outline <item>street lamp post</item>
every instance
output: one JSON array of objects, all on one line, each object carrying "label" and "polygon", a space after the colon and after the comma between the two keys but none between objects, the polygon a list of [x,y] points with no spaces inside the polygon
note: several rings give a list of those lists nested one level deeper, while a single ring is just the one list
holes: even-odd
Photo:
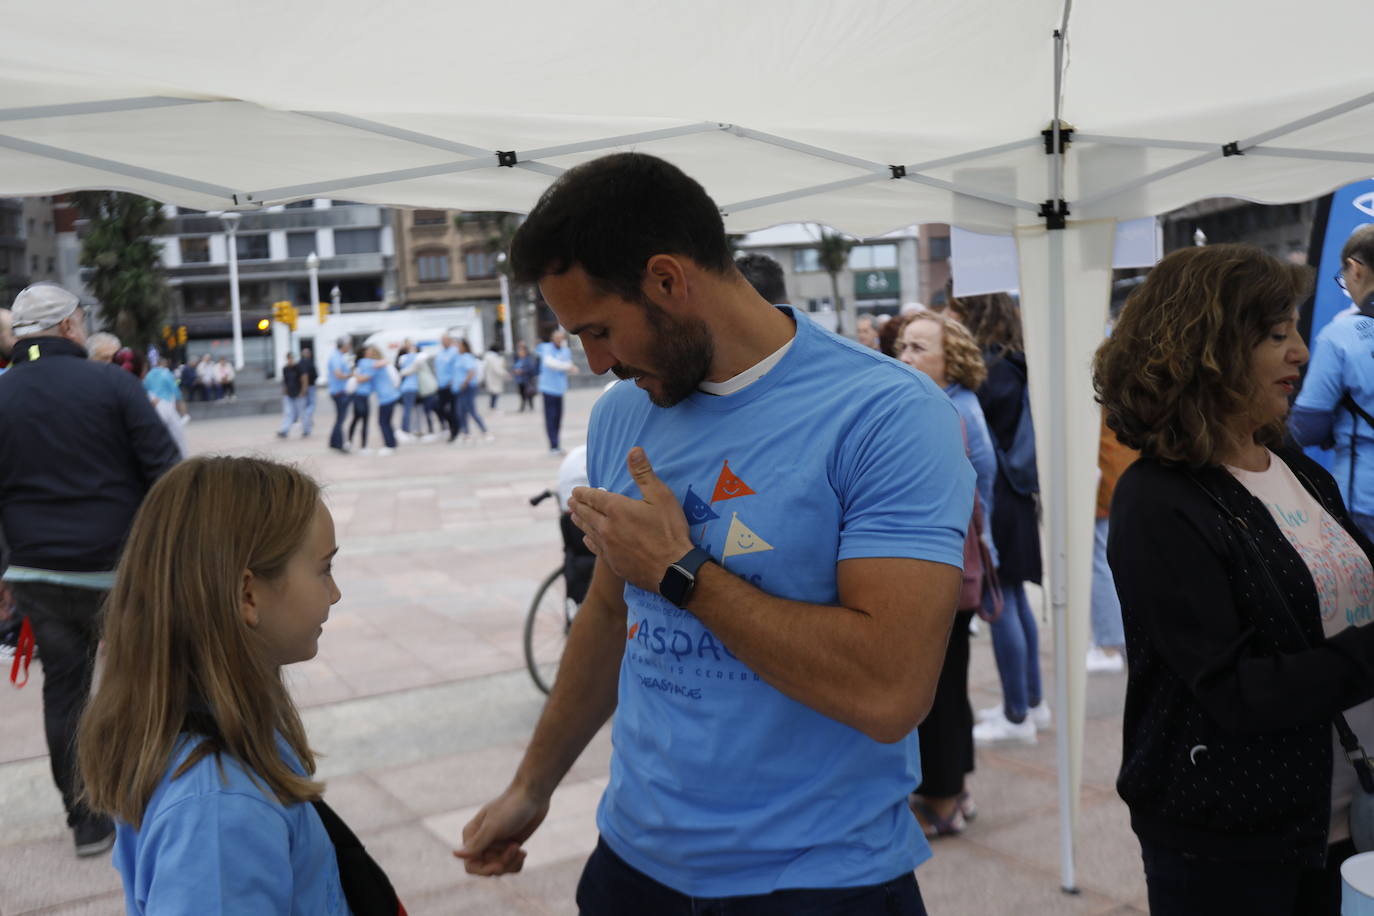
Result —
[{"label": "street lamp post", "polygon": [[227,211],[219,214],[225,230],[228,249],[231,303],[231,316],[233,351],[233,362],[236,370],[242,370],[244,365],[240,295],[238,277],[237,250],[237,232],[241,216],[239,212]]},{"label": "street lamp post", "polygon": [[331,294],[332,310],[333,314],[341,314],[341,291],[338,285],[336,284],[332,287]]},{"label": "street lamp post", "polygon": [[498,272],[504,317],[502,323],[503,343],[506,354],[514,354],[512,327],[514,319],[514,309],[511,301],[509,281],[505,268],[507,257],[506,252],[499,252],[496,257],[499,265]]},{"label": "street lamp post", "polygon": [[318,276],[320,259],[314,250],[306,257],[306,264],[310,280],[311,309],[318,327],[320,322],[320,302]]}]

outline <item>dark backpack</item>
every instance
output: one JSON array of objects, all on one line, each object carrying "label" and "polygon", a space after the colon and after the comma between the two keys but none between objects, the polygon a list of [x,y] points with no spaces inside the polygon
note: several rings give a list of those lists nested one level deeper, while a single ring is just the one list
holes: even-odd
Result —
[{"label": "dark backpack", "polygon": [[1004,450],[995,435],[990,437],[996,454],[998,469],[1011,489],[1019,495],[1029,497],[1039,494],[1035,434],[1029,399],[1029,388],[1024,375],[1018,369],[1018,374],[1022,374],[1023,382],[1021,402],[1015,430],[1009,447]]}]

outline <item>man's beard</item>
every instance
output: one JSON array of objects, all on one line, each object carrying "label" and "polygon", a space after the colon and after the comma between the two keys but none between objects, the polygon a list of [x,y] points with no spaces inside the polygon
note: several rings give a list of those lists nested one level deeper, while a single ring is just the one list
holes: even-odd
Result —
[{"label": "man's beard", "polygon": [[632,379],[651,374],[660,384],[662,389],[656,393],[648,387],[644,389],[655,406],[667,408],[676,405],[691,395],[708,375],[714,358],[714,344],[707,323],[696,317],[675,318],[646,298],[639,303],[645,310],[647,322],[654,333],[650,358],[655,368],[652,372],[621,364],[612,367],[613,374],[622,379]]}]

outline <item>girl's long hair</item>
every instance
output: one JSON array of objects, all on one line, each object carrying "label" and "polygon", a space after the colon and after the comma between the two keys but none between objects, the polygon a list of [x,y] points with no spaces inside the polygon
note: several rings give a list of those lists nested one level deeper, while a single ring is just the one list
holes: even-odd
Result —
[{"label": "girl's long hair", "polygon": [[[84,713],[77,735],[78,764],[87,804],[139,828],[148,802],[162,778],[189,715],[209,719],[197,746],[172,777],[176,778],[209,754],[230,754],[248,768],[284,805],[319,798],[323,786],[310,778],[316,767],[298,712],[258,633],[245,624],[240,610],[245,569],[270,582],[284,574],[289,559],[304,541],[320,501],[319,484],[295,468],[253,457],[201,457],[182,462],[157,481],[136,517],[104,613],[103,630],[107,659],[100,685]],[[281,734],[309,775],[297,774],[283,761],[277,742]]]}]

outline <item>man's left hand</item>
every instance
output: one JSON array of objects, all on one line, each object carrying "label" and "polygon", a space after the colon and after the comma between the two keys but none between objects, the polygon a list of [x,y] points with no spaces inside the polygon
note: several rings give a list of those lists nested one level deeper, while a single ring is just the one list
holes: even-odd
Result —
[{"label": "man's left hand", "polygon": [[673,491],[656,476],[643,449],[637,446],[627,454],[627,467],[641,494],[640,500],[588,487],[574,488],[569,504],[574,522],[584,533],[586,545],[620,577],[642,589],[655,593],[668,567],[682,558],[692,547],[686,517]]}]

